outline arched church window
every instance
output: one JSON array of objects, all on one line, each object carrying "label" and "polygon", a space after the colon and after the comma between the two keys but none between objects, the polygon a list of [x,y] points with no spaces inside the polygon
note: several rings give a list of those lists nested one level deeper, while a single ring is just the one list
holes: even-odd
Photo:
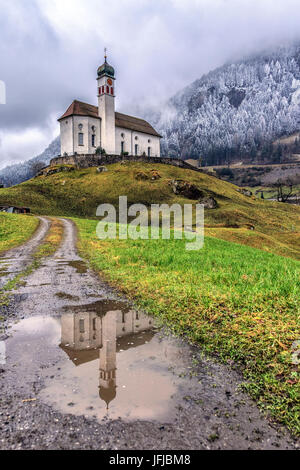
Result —
[{"label": "arched church window", "polygon": [[85,333],[84,320],[85,319],[80,319],[79,322],[79,329],[80,333]]},{"label": "arched church window", "polygon": [[95,147],[95,137],[94,133],[91,137],[92,141],[92,147]]},{"label": "arched church window", "polygon": [[83,146],[84,144],[84,134],[81,132],[79,132],[78,137],[78,144],[79,146]]},{"label": "arched church window", "polygon": [[148,157],[152,156],[151,155],[151,147],[148,147]]}]

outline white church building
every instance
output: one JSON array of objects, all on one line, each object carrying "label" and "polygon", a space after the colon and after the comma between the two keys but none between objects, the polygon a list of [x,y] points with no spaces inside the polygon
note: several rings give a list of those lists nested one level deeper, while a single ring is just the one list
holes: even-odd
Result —
[{"label": "white church building", "polygon": [[118,155],[126,153],[137,156],[141,155],[160,157],[160,136],[156,131],[147,121],[131,116],[115,112],[115,73],[114,68],[107,63],[107,58],[105,53],[105,62],[97,69],[97,84],[98,106],[99,107],[75,100],[59,120],[60,124],[61,148],[61,156],[87,154],[94,154],[99,147],[105,151],[107,155]]}]

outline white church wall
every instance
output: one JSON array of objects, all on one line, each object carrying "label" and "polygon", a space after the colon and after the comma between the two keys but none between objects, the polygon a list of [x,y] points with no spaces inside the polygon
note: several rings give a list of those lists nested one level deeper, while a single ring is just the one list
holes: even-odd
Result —
[{"label": "white church wall", "polygon": [[[95,153],[96,149],[101,145],[101,121],[100,119],[92,118],[90,116],[89,121],[88,139],[89,145],[89,152],[87,153],[91,154]],[[92,142],[92,135],[95,135],[95,144],[93,147]]]},{"label": "white church wall", "polygon": [[131,155],[135,155],[135,145],[138,145],[137,154],[141,156],[144,152],[148,157],[148,146],[151,149],[150,156],[155,157],[160,157],[160,139],[157,137],[152,135],[130,130],[124,128],[116,127],[116,154],[121,154],[121,142],[124,141],[124,152],[127,152]]},{"label": "white church wall", "polygon": [[71,346],[76,343],[75,342],[75,338],[74,319],[74,315],[72,314],[65,314],[62,316],[61,325],[61,341],[63,345],[69,344]]},{"label": "white church wall", "polygon": [[73,117],[71,116],[66,118],[61,121],[60,120],[60,125],[61,147],[61,155],[63,156],[65,152],[66,154],[71,155],[74,153],[73,148]]},{"label": "white church wall", "polygon": [[[77,152],[77,154],[88,154],[95,153],[96,148],[100,145],[100,119],[90,117],[86,116],[74,116],[74,153]],[[92,136],[93,132],[92,127],[96,128],[95,129],[95,147],[92,146]],[[83,133],[83,143],[84,144],[80,145],[79,140],[79,133]]]},{"label": "white church wall", "polygon": [[116,146],[115,144],[116,152],[117,155],[121,154],[121,142],[124,141],[124,152],[128,152],[130,155],[132,152],[132,131],[123,128],[117,127],[115,129]]}]

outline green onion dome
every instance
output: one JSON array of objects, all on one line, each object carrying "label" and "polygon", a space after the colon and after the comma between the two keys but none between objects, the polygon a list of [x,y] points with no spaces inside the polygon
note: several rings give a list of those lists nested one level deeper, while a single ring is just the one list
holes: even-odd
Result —
[{"label": "green onion dome", "polygon": [[105,62],[99,67],[97,71],[98,77],[100,77],[104,75],[106,75],[110,77],[114,78],[114,74],[115,72],[113,67],[107,63],[106,59],[105,58]]}]

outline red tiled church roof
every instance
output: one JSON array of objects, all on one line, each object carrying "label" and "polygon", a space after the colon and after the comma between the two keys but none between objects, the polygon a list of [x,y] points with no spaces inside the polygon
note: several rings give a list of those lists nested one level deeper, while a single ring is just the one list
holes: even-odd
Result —
[{"label": "red tiled church roof", "polygon": [[[115,123],[116,127],[119,127],[160,137],[162,136],[157,133],[153,127],[146,121],[142,119],[120,113],[116,112],[115,115]],[[58,121],[60,121],[65,118],[75,115],[82,116],[89,116],[95,118],[99,118],[98,111],[98,107],[80,101],[74,100],[67,110]]]}]

